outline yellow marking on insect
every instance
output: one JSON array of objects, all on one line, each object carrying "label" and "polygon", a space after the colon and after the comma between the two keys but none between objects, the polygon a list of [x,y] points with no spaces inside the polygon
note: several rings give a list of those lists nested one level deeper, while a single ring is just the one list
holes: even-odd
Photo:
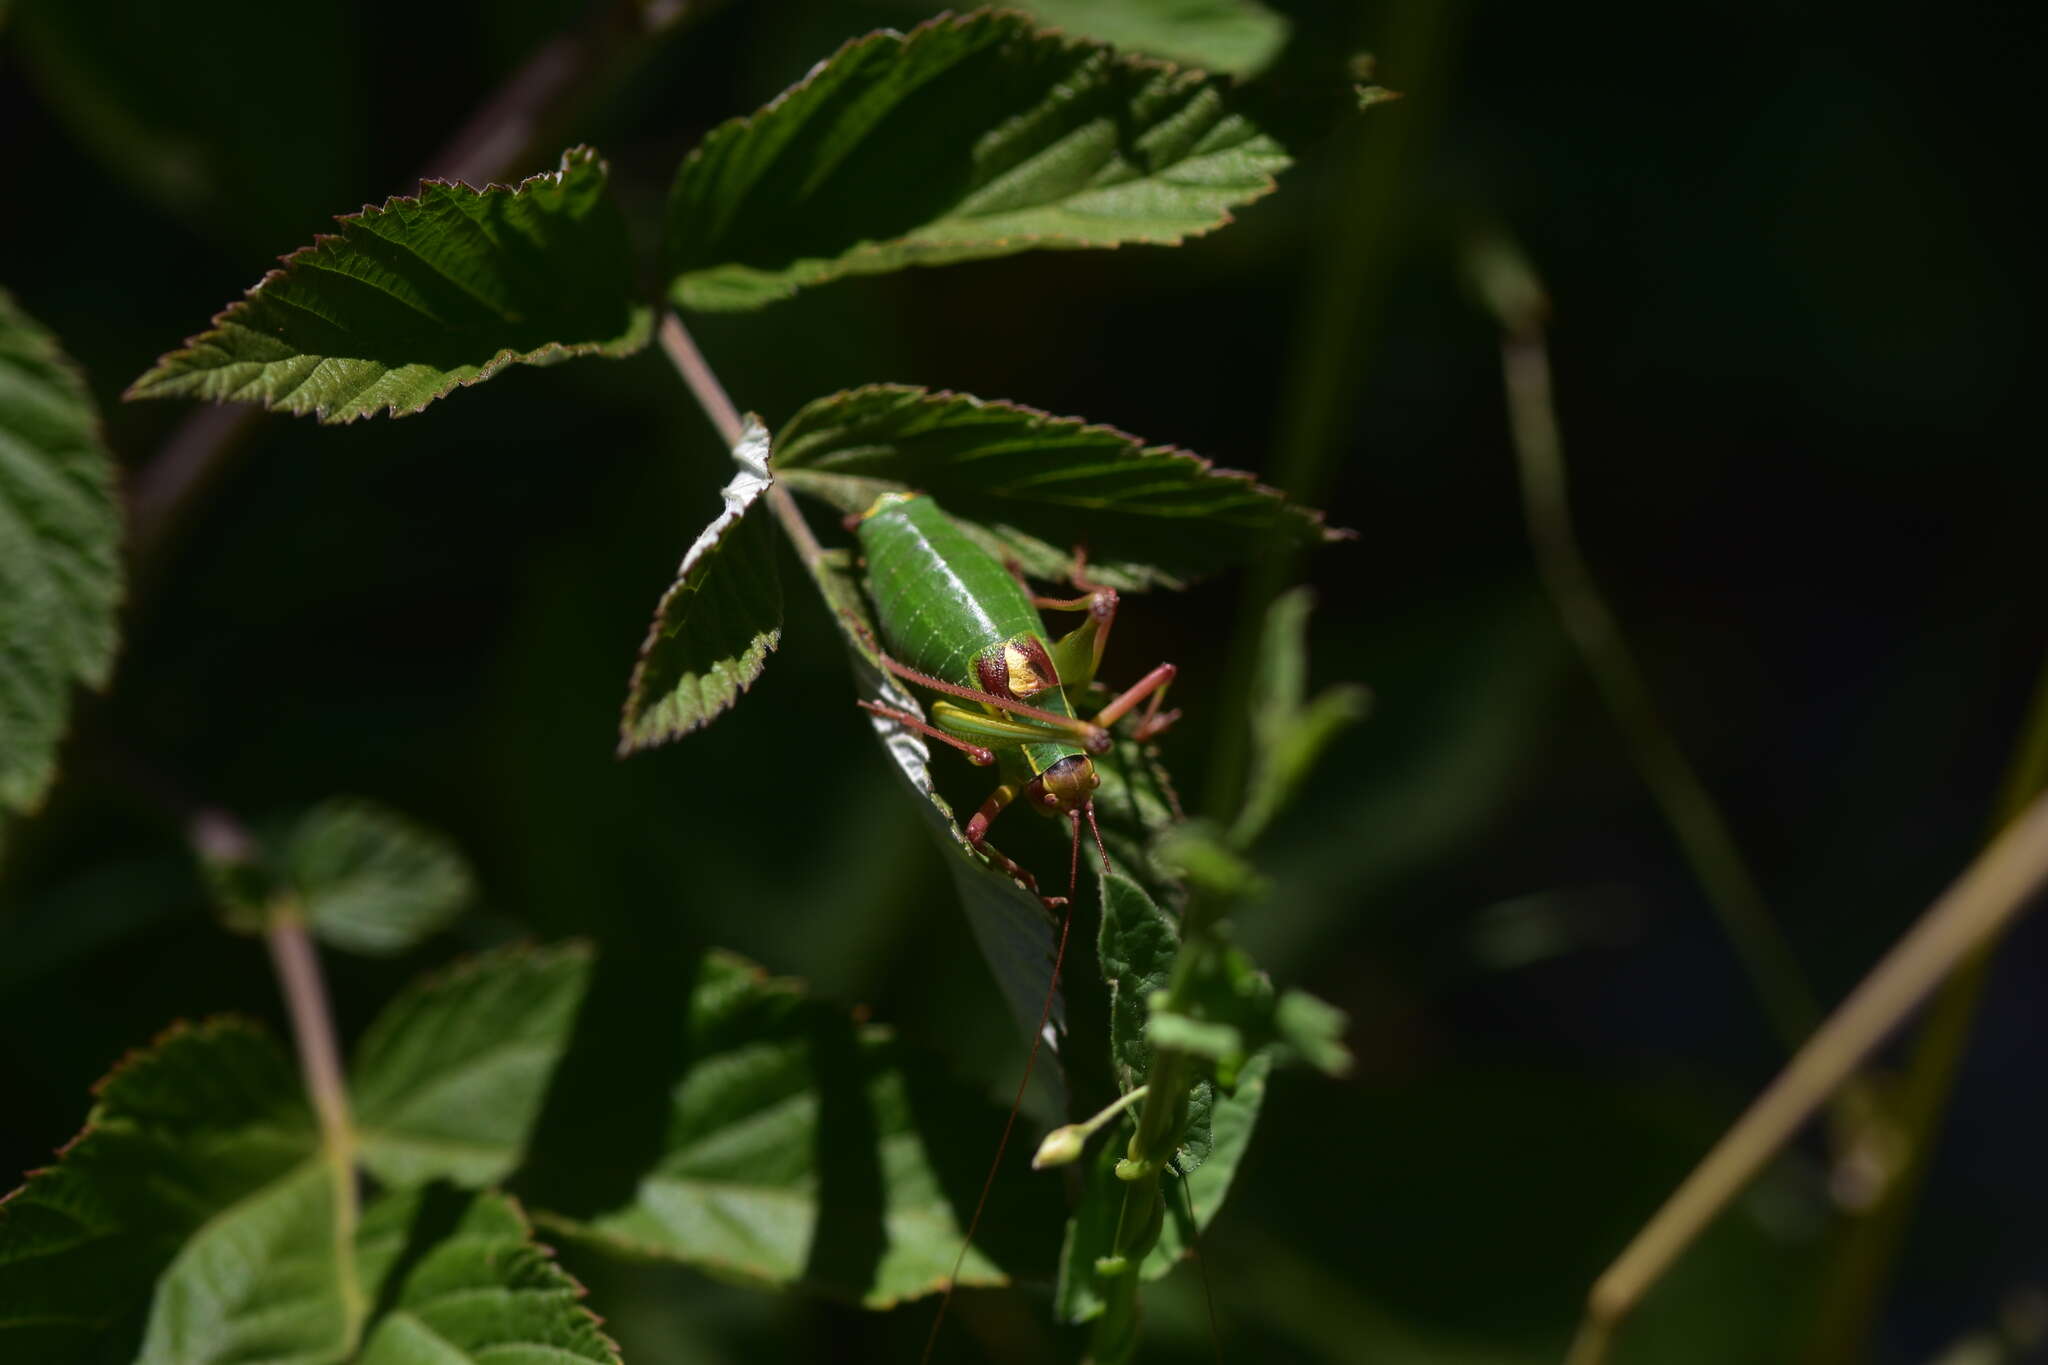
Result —
[{"label": "yellow marking on insect", "polygon": [[1010,691],[1015,697],[1024,698],[1032,696],[1046,689],[1050,685],[1037,671],[1030,658],[1023,649],[1014,643],[1003,646],[1003,659],[1007,672]]}]

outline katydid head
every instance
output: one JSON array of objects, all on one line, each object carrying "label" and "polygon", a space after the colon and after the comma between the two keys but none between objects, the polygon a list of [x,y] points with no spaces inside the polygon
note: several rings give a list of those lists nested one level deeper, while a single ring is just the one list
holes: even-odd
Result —
[{"label": "katydid head", "polygon": [[1094,837],[1104,872],[1110,868],[1094,810],[1093,796],[1100,783],[1100,777],[1091,760],[1085,755],[1071,755],[1053,764],[1026,787],[1026,798],[1036,809],[1069,818],[1072,825],[1072,851],[1070,859],[1070,897],[1077,882],[1082,820],[1084,816]]}]

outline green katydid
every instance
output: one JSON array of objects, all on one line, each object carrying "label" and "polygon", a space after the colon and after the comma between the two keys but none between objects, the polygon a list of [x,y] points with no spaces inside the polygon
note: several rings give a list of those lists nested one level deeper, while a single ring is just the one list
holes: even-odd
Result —
[{"label": "green katydid", "polygon": [[[866,564],[867,588],[887,650],[878,660],[888,673],[935,694],[929,720],[893,706],[862,700],[860,707],[961,751],[978,766],[999,766],[1003,780],[965,826],[968,842],[1038,895],[1036,878],[987,842],[988,826],[1017,799],[1046,815],[1067,818],[1072,828],[1067,896],[1043,898],[1049,907],[1064,905],[1050,981],[1017,1093],[961,1248],[972,1240],[1046,1030],[1071,925],[1084,818],[1090,826],[1105,873],[1110,868],[1092,803],[1099,781],[1092,759],[1110,748],[1109,727],[1145,703],[1131,733],[1139,742],[1163,731],[1179,714],[1160,710],[1176,666],[1163,662],[1085,720],[1076,701],[1095,679],[1119,603],[1115,590],[1088,582],[1080,555],[1072,579],[1081,596],[1061,599],[1033,595],[1017,575],[966,534],[928,495],[890,491],[850,522],[857,530]],[[1081,625],[1055,641],[1044,629],[1040,610],[1083,613]],[[927,1343],[926,1358],[937,1340],[958,1268],[957,1261]]]}]

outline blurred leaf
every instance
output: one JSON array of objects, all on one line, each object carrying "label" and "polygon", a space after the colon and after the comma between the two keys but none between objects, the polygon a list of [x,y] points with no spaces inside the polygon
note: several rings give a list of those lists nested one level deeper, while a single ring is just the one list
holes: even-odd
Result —
[{"label": "blurred leaf", "polygon": [[[338,1360],[353,1338],[362,1287],[343,1288],[358,1268],[335,1259],[337,1202],[344,1197],[332,1166],[318,1157],[318,1137],[289,1064],[270,1039],[246,1023],[226,1020],[178,1027],[121,1063],[105,1081],[83,1131],[63,1151],[59,1165],[36,1172],[0,1205],[0,1357],[56,1363],[111,1355],[105,1339],[141,1343],[140,1361],[217,1361],[236,1347],[265,1347],[273,1359]],[[276,1312],[289,1295],[290,1313]]]},{"label": "blurred leaf", "polygon": [[187,222],[242,250],[272,250],[301,224],[358,191],[364,130],[355,10],[347,5],[305,5],[292,10],[289,60],[281,60],[277,8],[265,0],[213,0],[200,6],[158,0],[21,0],[18,7],[19,70],[32,80],[77,141],[115,175]]},{"label": "blurred leaf", "polygon": [[350,951],[382,955],[402,952],[453,922],[475,894],[472,874],[460,851],[443,836],[374,803],[352,799],[329,801],[307,813],[293,828],[282,852],[284,869],[312,930],[325,942]]},{"label": "blurred leaf", "polygon": [[[936,789],[930,771],[931,752],[923,736],[896,721],[869,714],[870,724],[897,772],[911,788],[926,827],[941,845],[971,930],[1015,1019],[1028,1037],[1052,991],[1047,1041],[1057,1048],[1066,1028],[1064,998],[1052,988],[1057,926],[1041,900],[968,843],[951,806]],[[829,555],[825,561],[811,566],[813,577],[842,632],[860,695],[918,716],[924,714],[916,698],[897,680],[880,668],[874,644],[876,629],[847,557]]]},{"label": "blurred leaf", "polygon": [[634,670],[621,720],[619,749],[622,754],[663,743],[703,726],[733,705],[764,669],[767,654],[780,642],[782,606],[770,512],[761,498],[770,485],[768,433],[757,419],[749,419],[741,442],[732,453],[741,470],[723,489],[724,510],[705,528],[682,559],[674,582],[660,600]]},{"label": "blurred leaf", "polygon": [[449,1235],[425,1250],[405,1273],[388,1313],[380,1318],[357,1359],[360,1365],[564,1365],[574,1361],[618,1365],[618,1350],[600,1329],[598,1318],[581,1304],[583,1289],[532,1240],[531,1229],[517,1205],[505,1195],[484,1192],[470,1198]]},{"label": "blurred leaf", "polygon": [[[592,1244],[628,1255],[689,1263],[725,1278],[767,1286],[799,1284],[878,1308],[941,1288],[956,1255],[1003,1118],[992,1105],[875,1026],[860,1026],[734,957],[712,954],[688,994],[688,1067],[673,1088],[662,1146],[628,1203],[581,1219],[536,1212],[541,1222]],[[1058,1202],[1016,1162],[999,1177],[979,1234],[960,1271],[961,1284],[1002,1284],[1053,1241]]]},{"label": "blurred leaf", "polygon": [[1228,944],[1201,956],[1182,991],[1180,1009],[1168,1009],[1165,995],[1153,995],[1147,1034],[1155,1047],[1170,1048],[1203,1058],[1214,1067],[1219,1083],[1228,1089],[1254,1056],[1272,1049],[1280,1060],[1301,1060],[1332,1076],[1349,1070],[1351,1059],[1341,1040],[1348,1020],[1341,1011],[1296,989],[1277,996],[1268,978],[1242,950]]},{"label": "blurred leaf", "polygon": [[578,944],[542,950],[518,948],[499,951],[417,982],[391,1003],[372,1025],[355,1051],[350,1076],[361,1164],[381,1181],[398,1187],[442,1179],[470,1188],[505,1178],[521,1161],[557,1065],[566,1051],[590,975],[590,952]]},{"label": "blurred leaf", "polygon": [[51,336],[19,310],[6,292],[0,289],[0,812],[34,810],[54,777],[57,748],[65,729],[73,684],[104,687],[110,674],[117,641],[116,607],[121,594],[120,525],[114,497],[114,473],[87,390]]},{"label": "blurred leaf", "polygon": [[551,364],[583,354],[626,355],[643,347],[651,331],[651,309],[634,298],[634,271],[623,219],[607,190],[608,166],[593,150],[582,146],[566,152],[557,171],[479,192],[461,184],[424,181],[419,193],[339,218],[341,230],[293,253],[213,321],[213,327],[162,358],[127,390],[126,398],[185,397],[254,402],[335,423],[375,414],[408,415],[461,386],[482,382],[512,363]]},{"label": "blurred leaf", "polygon": [[1187,451],[1145,445],[1123,432],[1010,404],[902,386],[878,385],[831,395],[805,406],[777,436],[775,466],[791,487],[824,499],[848,513],[864,512],[883,491],[914,490],[930,494],[990,551],[1044,580],[1069,578],[1076,546],[1086,546],[1089,576],[1118,588],[1180,587],[1195,578],[1270,551],[1337,538],[1316,514],[1242,473],[1219,469]]},{"label": "blurred leaf", "polygon": [[1119,741],[1106,753],[1093,759],[1100,782],[1094,802],[1104,844],[1114,866],[1142,886],[1155,900],[1171,905],[1181,900],[1181,889],[1173,871],[1154,851],[1158,840],[1176,827],[1182,817],[1171,778],[1153,745]]},{"label": "blurred leaf", "polygon": [[665,269],[672,298],[686,308],[751,309],[836,277],[1006,255],[1034,248],[1112,247],[1123,243],[1175,244],[1229,222],[1231,208],[1265,195],[1290,159],[1280,145],[1234,108],[1227,82],[1036,30],[1016,13],[983,13],[934,19],[904,36],[887,30],[854,40],[761,111],[715,129],[679,169],[667,210]]},{"label": "blurred leaf", "polygon": [[1315,763],[1341,731],[1365,716],[1370,696],[1362,687],[1346,684],[1335,685],[1304,704],[1308,668],[1306,629],[1314,594],[1304,586],[1277,596],[1268,610],[1258,649],[1256,669],[1248,702],[1253,742],[1248,790],[1231,832],[1231,842],[1240,849],[1249,846],[1293,797]]},{"label": "blurred leaf", "polygon": [[1241,78],[1256,74],[1276,57],[1287,40],[1289,25],[1285,17],[1252,0],[1027,0],[1017,6],[1045,25],[1123,48]]}]

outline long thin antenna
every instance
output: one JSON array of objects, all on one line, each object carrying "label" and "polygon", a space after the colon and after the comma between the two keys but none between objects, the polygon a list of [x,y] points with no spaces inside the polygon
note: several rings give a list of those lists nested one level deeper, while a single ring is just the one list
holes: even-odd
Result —
[{"label": "long thin antenna", "polygon": [[[1110,875],[1111,868],[1097,822],[1094,806],[1092,800],[1085,805],[1088,822],[1096,843],[1104,875]],[[1079,822],[1076,818],[1076,842],[1078,847]]]},{"label": "long thin antenna", "polygon": [[1197,1264],[1210,1328],[1213,1352],[1217,1365],[1222,1365],[1223,1359],[1220,1332],[1212,1288],[1205,1258],[1200,1247],[1200,1229],[1197,1221],[1188,1174],[1181,1166],[1177,1155],[1171,1163],[1178,1176],[1189,1218],[1190,1251]]},{"label": "long thin antenna", "polygon": [[[1027,1057],[1027,1063],[1005,1122],[1004,1128],[968,1226],[947,1279],[941,1300],[920,1359],[920,1365],[929,1365],[957,1283],[958,1276],[991,1192],[1047,1029],[1053,1001],[1057,993],[1073,915],[1072,885],[1062,919],[1051,978]],[[1078,841],[1078,816],[1075,834]]]}]

